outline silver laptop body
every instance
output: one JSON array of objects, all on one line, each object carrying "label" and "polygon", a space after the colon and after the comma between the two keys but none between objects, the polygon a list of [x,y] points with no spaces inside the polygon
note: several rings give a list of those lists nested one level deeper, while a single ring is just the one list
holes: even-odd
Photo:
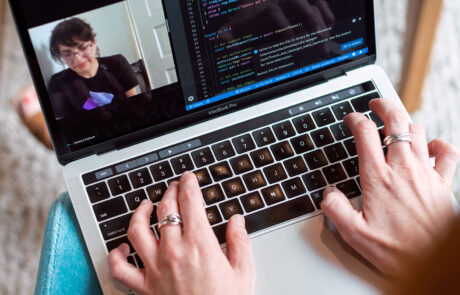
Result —
[{"label": "silver laptop body", "polygon": [[[186,157],[193,161],[183,167],[195,171],[204,170],[212,181],[202,185],[204,194],[216,186],[223,195],[221,199],[205,199],[206,208],[217,208],[217,220],[210,221],[219,237],[224,231],[227,218],[224,206],[227,202],[234,201],[249,222],[257,274],[256,294],[374,294],[390,285],[373,267],[342,241],[331,223],[324,218],[319,206],[322,190],[328,184],[349,189],[352,204],[359,208],[359,175],[350,170],[349,165],[356,155],[348,144],[353,138],[340,126],[343,104],[349,105],[351,111],[360,111],[367,100],[381,96],[391,99],[404,108],[384,71],[373,63],[376,57],[373,11],[373,1],[326,1],[330,7],[337,7],[335,23],[316,32],[305,33],[301,23],[272,32],[282,33],[291,29],[300,38],[282,39],[249,51],[243,45],[255,41],[247,35],[235,37],[237,24],[227,19],[215,34],[192,35],[197,30],[191,21],[182,27],[173,17],[182,8],[191,13],[181,21],[195,16],[190,12],[206,10],[201,19],[202,30],[225,15],[215,5],[231,5],[225,1],[205,1],[197,8],[195,2],[183,1],[188,5],[185,9],[179,1],[105,1],[90,9],[91,4],[66,3],[80,12],[72,14],[57,6],[48,16],[32,13],[42,10],[29,0],[21,0],[11,5],[59,159],[63,166],[64,177],[87,247],[104,294],[126,294],[127,290],[112,279],[108,268],[107,257],[109,250],[126,240],[126,221],[135,209],[136,200],[135,189],[152,198],[180,175],[180,166],[173,166]],[[52,29],[60,21],[74,16],[85,17],[107,23],[101,15],[114,15],[121,10],[128,21],[124,28],[133,34],[134,51],[141,57],[145,83],[139,86],[138,92],[151,90],[147,105],[165,88],[173,84],[180,113],[166,112],[170,119],[159,122],[150,121],[151,126],[130,124],[131,130],[125,131],[122,120],[118,130],[109,129],[102,141],[93,135],[65,141],[72,135],[91,125],[79,125],[57,116],[48,82],[59,69],[44,66],[44,60],[49,59],[48,48],[39,48],[39,44],[46,44]],[[248,77],[242,72],[233,73],[228,79],[218,73],[233,70],[232,66],[221,66],[231,55],[219,55],[221,50],[231,50],[239,45],[238,58],[248,57],[257,60],[261,77],[273,70],[277,75],[219,90],[211,78],[218,77],[219,87]],[[198,52],[202,43],[213,45],[217,73],[195,72],[195,65],[204,57],[199,56],[187,61],[183,50]],[[211,166],[200,162],[199,151],[212,150],[213,164],[226,162],[231,175],[219,180]],[[297,56],[296,49],[322,46],[318,38],[329,39],[326,56]],[[162,39],[172,43],[161,49],[155,59],[148,56],[149,41]],[[230,198],[225,186],[230,178],[239,178],[244,191]],[[232,164],[237,157],[247,157],[253,168],[239,173]],[[281,216],[276,222],[273,208],[268,214],[260,213],[268,208],[280,207],[289,212],[294,207],[289,218]],[[85,101],[84,110],[103,109],[105,105],[94,99]],[[264,169],[270,167],[286,171],[282,179],[271,178]],[[255,208],[245,202],[253,192],[260,197],[262,208]],[[251,174],[260,171],[265,185],[251,187]],[[243,136],[254,142],[251,149],[240,151],[237,145]],[[256,151],[265,150],[272,159],[270,163],[258,163]],[[286,143],[294,148],[288,156],[280,155],[276,145]],[[293,61],[264,72],[263,68],[283,61],[283,55],[289,55]],[[241,1],[240,9],[260,5],[267,1]],[[302,131],[303,120],[313,118],[315,129]],[[350,17],[345,13],[354,6],[361,6],[361,12]],[[324,164],[315,167],[316,159],[312,152],[322,153]],[[190,83],[190,74],[213,76]],[[323,184],[309,182],[313,173],[323,179]],[[102,54],[109,49],[101,47],[105,36],[98,34],[97,38]],[[318,59],[307,66],[295,66],[308,58]],[[300,136],[310,137],[311,150],[304,150],[305,141]],[[162,163],[169,163],[174,167],[166,174]],[[124,218],[124,226],[108,223]],[[304,167],[300,173],[294,160],[302,162]],[[219,37],[226,46],[216,45],[215,35]],[[264,137],[267,130],[276,134],[271,138]],[[135,265],[140,266],[133,253],[130,257]],[[279,6],[290,1],[270,1]],[[332,147],[338,144],[342,147],[339,154]],[[361,37],[353,36],[355,25],[358,30]],[[170,58],[161,64],[157,56]],[[205,88],[196,86],[211,79]],[[257,38],[272,38],[267,32]],[[134,68],[130,53],[124,53]],[[183,41],[193,37],[199,38],[190,43]],[[123,208],[113,210],[114,204],[120,204]],[[154,37],[146,38],[154,27]],[[118,107],[117,102],[108,102],[110,106]],[[245,66],[244,59],[239,59],[240,66]],[[80,109],[81,117],[89,114]],[[233,15],[244,20],[245,15]],[[366,108],[365,113],[375,120]],[[164,183],[163,188],[153,186]],[[110,38],[117,39],[115,32]],[[277,50],[284,45],[284,51]]]}]

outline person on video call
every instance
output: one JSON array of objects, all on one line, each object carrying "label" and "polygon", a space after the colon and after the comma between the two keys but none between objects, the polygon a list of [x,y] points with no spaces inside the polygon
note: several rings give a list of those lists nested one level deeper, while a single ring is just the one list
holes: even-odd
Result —
[{"label": "person on video call", "polygon": [[57,119],[67,117],[79,112],[92,110],[110,104],[115,100],[119,100],[136,95],[139,83],[127,60],[121,55],[115,55],[101,58],[92,26],[79,18],[75,17],[61,22],[53,29],[50,40],[50,50],[52,58],[59,63],[67,65],[67,69],[53,75],[49,82],[48,89],[52,105]]},{"label": "person on video call", "polygon": [[[439,139],[427,143],[424,131],[421,127],[410,123],[408,115],[391,101],[379,98],[370,102],[370,109],[381,118],[385,125],[384,132],[386,136],[393,134],[410,134],[411,141],[396,141],[388,144],[388,153],[384,154],[376,124],[361,113],[351,113],[343,119],[354,135],[359,160],[360,180],[362,188],[362,210],[357,211],[342,192],[333,187],[326,189],[321,206],[325,214],[336,226],[343,239],[382,272],[398,280],[403,287],[400,294],[454,294],[459,291],[460,259],[458,252],[460,245],[460,222],[456,219],[451,196],[451,184],[460,155],[455,147]],[[150,228],[150,219],[153,209],[152,203],[145,199],[133,214],[128,231],[128,238],[145,265],[145,269],[138,269],[126,260],[131,250],[126,243],[111,251],[108,258],[112,275],[115,279],[141,294],[252,294],[254,290],[255,271],[249,237],[245,228],[245,218],[235,214],[229,221],[226,231],[227,252],[225,256],[207,218],[199,185],[193,173],[185,172],[178,182],[173,182],[165,193],[157,209],[158,221],[178,213],[174,218],[180,222],[166,224],[160,228],[161,239],[157,240]],[[446,241],[436,248],[437,243],[443,240],[451,223],[456,224]],[[434,253],[431,259],[424,263],[420,263],[429,253]],[[435,166],[431,164],[430,157],[435,158]]]}]

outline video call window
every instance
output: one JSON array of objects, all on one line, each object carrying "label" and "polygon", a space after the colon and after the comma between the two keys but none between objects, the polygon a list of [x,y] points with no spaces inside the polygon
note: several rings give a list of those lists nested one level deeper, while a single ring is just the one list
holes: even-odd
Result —
[{"label": "video call window", "polygon": [[162,8],[154,14],[156,24],[148,31],[143,27],[153,18],[143,14],[142,1],[131,1],[128,8],[128,2],[121,2],[33,28],[29,31],[38,59],[41,71],[48,89],[51,104],[57,120],[73,116],[102,107],[142,94],[149,96],[151,91],[177,82],[177,78]]}]

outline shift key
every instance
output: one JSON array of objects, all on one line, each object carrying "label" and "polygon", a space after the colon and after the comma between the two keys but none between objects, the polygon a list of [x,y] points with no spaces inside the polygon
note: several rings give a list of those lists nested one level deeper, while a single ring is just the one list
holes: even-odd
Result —
[{"label": "shift key", "polygon": [[93,209],[95,214],[98,221],[102,221],[122,214],[128,211],[127,210],[127,209],[124,201],[122,197],[117,197],[104,202],[99,203],[93,206]]}]

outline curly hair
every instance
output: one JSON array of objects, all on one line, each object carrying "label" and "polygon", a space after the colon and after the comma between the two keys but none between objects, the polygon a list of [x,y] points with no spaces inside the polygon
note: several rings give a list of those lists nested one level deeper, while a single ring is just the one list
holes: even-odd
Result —
[{"label": "curly hair", "polygon": [[59,49],[59,45],[69,46],[70,47],[79,45],[76,40],[87,41],[94,41],[96,35],[91,25],[79,18],[75,17],[63,21],[58,24],[53,30],[51,34],[50,43],[50,52],[53,59],[58,62],[62,62],[62,61]]}]

